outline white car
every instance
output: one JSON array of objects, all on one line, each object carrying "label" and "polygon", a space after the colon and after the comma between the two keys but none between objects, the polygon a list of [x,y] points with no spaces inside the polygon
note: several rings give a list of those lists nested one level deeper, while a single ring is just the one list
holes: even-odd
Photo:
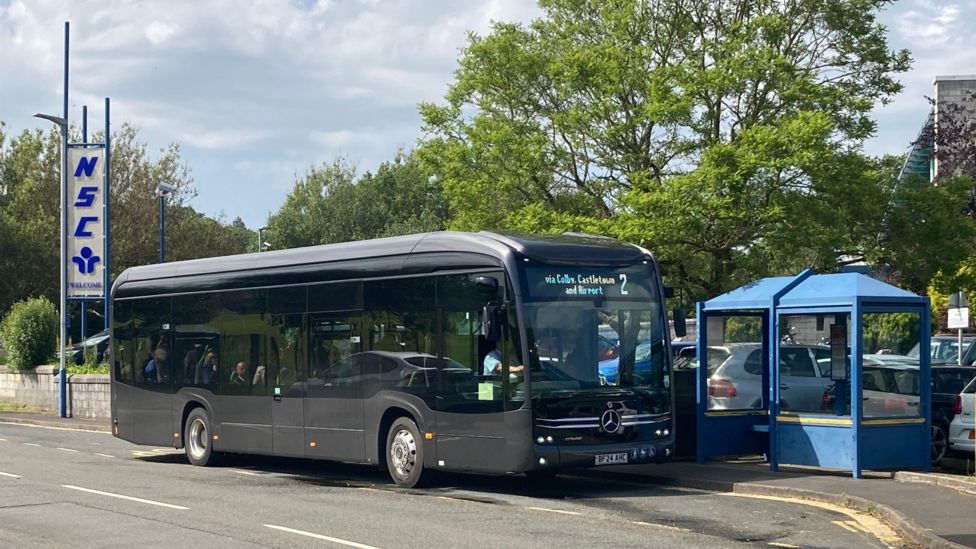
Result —
[{"label": "white car", "polygon": [[956,452],[964,452],[972,454],[976,445],[976,438],[974,434],[976,430],[976,413],[974,409],[976,405],[976,378],[966,386],[957,398],[955,408],[955,415],[949,427],[949,450]]},{"label": "white car", "polygon": [[[758,343],[731,343],[720,346],[710,346],[708,350],[708,410],[761,409],[764,390],[762,380],[762,346]],[[780,406],[782,411],[809,412],[820,412],[824,390],[831,384],[829,366],[830,348],[825,346],[783,344],[780,348]]]}]

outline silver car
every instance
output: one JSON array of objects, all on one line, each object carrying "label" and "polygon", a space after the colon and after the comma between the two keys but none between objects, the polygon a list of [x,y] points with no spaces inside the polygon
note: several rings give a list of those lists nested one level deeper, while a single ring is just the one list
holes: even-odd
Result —
[{"label": "silver car", "polygon": [[949,449],[955,452],[964,452],[972,454],[976,448],[976,412],[976,378],[965,387],[956,400],[955,415],[949,427]]},{"label": "silver car", "polygon": [[[762,397],[764,390],[762,379],[762,346],[758,343],[731,343],[721,346],[710,346],[708,352],[708,409],[713,410],[757,409],[762,408]],[[824,390],[831,384],[830,373],[830,347],[787,344],[780,346],[780,409],[784,411],[807,412],[820,412]]]}]

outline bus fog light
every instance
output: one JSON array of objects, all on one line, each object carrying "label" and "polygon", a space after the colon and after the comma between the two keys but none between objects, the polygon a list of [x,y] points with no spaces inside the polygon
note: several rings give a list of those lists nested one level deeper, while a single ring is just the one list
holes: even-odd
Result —
[{"label": "bus fog light", "polygon": [[552,436],[547,436],[546,438],[546,442],[551,443],[552,443],[554,439],[553,438]]},{"label": "bus fog light", "polygon": [[547,461],[546,458],[542,457],[540,457],[538,461],[539,461],[539,464],[543,466],[547,465]]},{"label": "bus fog light", "polygon": [[540,435],[537,439],[537,443],[542,444],[545,442],[545,438],[541,436]]},{"label": "bus fog light", "polygon": [[670,448],[666,448],[665,451],[665,456],[670,456],[671,454],[671,450]]}]

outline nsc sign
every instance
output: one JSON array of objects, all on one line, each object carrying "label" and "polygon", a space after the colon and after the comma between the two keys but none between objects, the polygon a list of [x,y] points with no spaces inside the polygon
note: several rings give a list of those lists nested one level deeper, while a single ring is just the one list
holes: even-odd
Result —
[{"label": "nsc sign", "polygon": [[68,240],[67,279],[67,293],[69,297],[105,297],[104,279],[105,221],[104,207],[105,195],[105,159],[104,148],[72,147],[68,149],[68,213],[67,236]]}]

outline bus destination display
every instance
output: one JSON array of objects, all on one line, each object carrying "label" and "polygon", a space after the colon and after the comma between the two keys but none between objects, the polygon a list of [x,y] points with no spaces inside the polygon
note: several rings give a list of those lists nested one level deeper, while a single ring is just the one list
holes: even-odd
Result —
[{"label": "bus destination display", "polygon": [[646,268],[629,268],[612,271],[589,268],[571,268],[551,266],[539,266],[526,269],[527,289],[531,297],[570,298],[617,297],[628,298],[646,298],[652,295],[649,285],[650,275]]}]

